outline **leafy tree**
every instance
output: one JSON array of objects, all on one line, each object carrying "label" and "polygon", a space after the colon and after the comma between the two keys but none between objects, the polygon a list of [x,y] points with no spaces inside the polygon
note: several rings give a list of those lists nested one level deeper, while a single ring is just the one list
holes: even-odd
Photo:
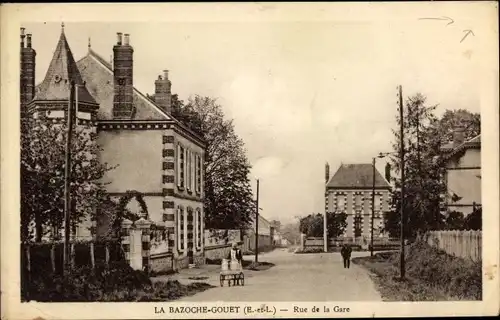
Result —
[{"label": "leafy tree", "polygon": [[[458,123],[467,124],[466,131],[466,136],[471,137],[480,132],[479,120],[478,116],[471,114],[464,110],[452,111],[447,111],[440,120],[434,114],[436,106],[426,106],[426,97],[420,93],[406,99],[404,114],[405,160],[405,186],[404,213],[407,227],[405,231],[406,236],[412,239],[418,234],[426,231],[446,228],[446,223],[455,223],[458,218],[453,214],[451,219],[441,213],[440,207],[441,201],[440,196],[447,191],[443,178],[446,171],[445,162],[443,156],[442,145],[448,141],[453,132],[454,125]],[[401,182],[400,178],[401,166],[399,155],[401,148],[399,130],[393,130],[395,141],[393,145],[395,153],[391,160],[391,165],[397,173],[393,180],[396,187],[393,196],[393,206],[395,210],[384,215],[384,229],[393,237],[400,235],[400,213],[401,201],[400,192]],[[397,120],[399,125],[401,120],[398,115]]]},{"label": "leafy tree", "polygon": [[280,221],[278,220],[271,220],[271,222],[270,223],[273,228],[275,228],[276,231],[280,231],[281,227],[282,226]]},{"label": "leafy tree", "polygon": [[246,156],[244,143],[236,134],[232,120],[226,119],[221,106],[213,98],[196,95],[188,101],[186,105],[174,95],[172,105],[172,115],[202,137],[206,141],[205,164],[205,182],[204,186],[205,200],[204,206],[205,214],[205,226],[209,229],[245,229],[249,227],[255,216],[255,206],[249,176],[251,167]]},{"label": "leafy tree", "polygon": [[280,231],[283,237],[288,240],[291,244],[298,243],[300,242],[300,236],[299,223],[298,221],[293,223],[288,223],[281,226]]},{"label": "leafy tree", "polygon": [[323,235],[323,215],[318,213],[319,214],[311,214],[307,216],[300,219],[300,223],[299,228],[300,232],[304,234],[309,237],[322,237]]},{"label": "leafy tree", "polygon": [[[52,236],[57,238],[63,225],[64,217],[64,174],[65,168],[66,124],[53,123],[48,121],[24,118],[21,123],[21,237],[23,241],[41,241],[43,235],[52,232]],[[72,204],[70,225],[74,234],[77,225],[85,219],[95,220],[97,208],[106,195],[104,185],[101,180],[104,174],[113,168],[105,163],[101,163],[97,156],[100,149],[96,142],[97,134],[87,125],[78,125],[75,130],[71,147],[72,155],[70,188]],[[35,238],[32,230],[36,230]]]},{"label": "leafy tree", "polygon": [[[324,215],[319,213],[317,214],[311,214],[307,216],[302,218],[299,223],[299,228],[300,232],[305,234],[309,237],[323,237]],[[336,238],[343,234],[346,227],[348,226],[346,221],[347,217],[346,213],[342,212],[343,213],[328,213],[327,225],[328,235],[329,238]]]},{"label": "leafy tree", "polygon": [[439,129],[443,142],[453,141],[453,131],[456,126],[462,126],[465,128],[464,135],[465,140],[471,139],[480,134],[480,128],[481,122],[479,113],[472,113],[467,110],[461,109],[456,110],[446,110],[439,121]]},{"label": "leafy tree", "polygon": [[482,230],[482,208],[480,207],[474,211],[470,214],[465,217],[464,225],[464,229],[469,230]]},{"label": "leafy tree", "polygon": [[445,216],[445,224],[444,228],[448,230],[463,230],[465,227],[465,218],[463,213],[462,212],[454,211],[449,211]]}]

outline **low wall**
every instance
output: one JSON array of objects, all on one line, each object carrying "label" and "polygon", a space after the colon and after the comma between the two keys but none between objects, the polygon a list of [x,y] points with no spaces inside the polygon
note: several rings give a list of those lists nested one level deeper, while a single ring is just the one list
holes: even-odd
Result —
[{"label": "low wall", "polygon": [[[342,237],[344,238],[329,239],[328,248],[332,251],[338,251],[337,248],[340,248],[343,244],[347,244],[360,249],[369,250],[371,244],[370,239],[365,238],[361,237],[357,238],[348,237]],[[375,238],[373,242],[375,250],[386,250],[393,249],[399,247],[399,239],[381,238]],[[324,244],[323,237],[303,237],[302,241],[301,246],[304,250],[316,250],[324,248]]]},{"label": "low wall", "polygon": [[481,260],[482,254],[482,231],[461,231],[451,230],[449,231],[431,231],[426,234],[426,240],[428,244],[449,254],[458,257],[468,259],[475,261]]},{"label": "low wall", "polygon": [[150,260],[151,266],[151,270],[157,273],[168,272],[173,270],[173,257],[171,253],[165,253],[163,254],[151,255]]},{"label": "low wall", "polygon": [[[270,235],[265,235],[259,234],[259,240],[258,242],[259,252],[263,252],[271,250],[274,248],[272,238]],[[249,235],[244,237],[242,252],[255,252],[255,234],[251,234]]]},{"label": "low wall", "polygon": [[219,259],[222,259],[226,258],[229,253],[231,249],[231,245],[219,245],[215,246],[205,247],[205,259],[215,260]]},{"label": "low wall", "polygon": [[241,241],[240,230],[230,230],[232,229],[224,230],[220,229],[218,230],[205,230],[204,235],[204,241],[205,247],[211,247],[215,246],[231,244],[234,240],[238,242]]}]

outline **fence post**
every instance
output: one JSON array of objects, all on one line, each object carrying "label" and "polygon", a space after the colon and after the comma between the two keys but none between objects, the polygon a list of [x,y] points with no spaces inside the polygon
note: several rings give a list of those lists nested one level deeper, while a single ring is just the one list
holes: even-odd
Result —
[{"label": "fence post", "polygon": [[109,264],[110,256],[109,248],[109,244],[107,241],[105,244],[105,264],[108,268]]},{"label": "fence post", "polygon": [[50,256],[51,260],[51,264],[52,270],[55,274],[56,270],[55,255],[55,244],[52,244],[51,247]]},{"label": "fence post", "polygon": [[75,244],[73,243],[71,243],[70,252],[70,260],[71,268],[74,268],[75,266]]},{"label": "fence post", "polygon": [[26,273],[27,279],[25,279],[25,290],[27,298],[27,300],[29,300],[30,294],[31,274],[31,260],[30,247],[29,243],[26,243],[25,247],[26,255]]},{"label": "fence post", "polygon": [[94,270],[95,267],[95,259],[94,246],[94,242],[91,242],[90,245],[90,253],[91,265]]}]

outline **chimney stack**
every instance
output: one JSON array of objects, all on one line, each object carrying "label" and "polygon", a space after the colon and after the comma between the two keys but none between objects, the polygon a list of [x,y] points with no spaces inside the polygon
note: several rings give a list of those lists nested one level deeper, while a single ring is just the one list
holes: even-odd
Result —
[{"label": "chimney stack", "polygon": [[[21,112],[24,112],[25,106],[34,99],[35,93],[35,74],[36,52],[32,47],[32,34],[25,34],[25,28],[21,28],[21,46],[20,69],[20,90]],[[27,38],[27,45],[25,48],[24,38]]]},{"label": "chimney stack", "polygon": [[32,35],[31,34],[27,34],[27,48],[31,48],[32,47],[32,43],[31,39]]},{"label": "chimney stack", "polygon": [[455,147],[461,144],[465,141],[465,127],[462,125],[458,125],[454,127],[453,136],[453,146]]},{"label": "chimney stack", "polygon": [[133,105],[133,48],[128,44],[129,36],[127,33],[125,36],[126,45],[122,45],[122,34],[120,31],[117,35],[117,43],[113,48],[113,63],[114,85],[113,116],[118,119],[130,119],[133,117],[135,109]]},{"label": "chimney stack", "polygon": [[25,32],[25,28],[23,27],[20,28],[21,34],[20,33],[21,43],[21,48],[24,48],[24,44]]},{"label": "chimney stack", "polygon": [[329,171],[330,169],[328,162],[327,162],[325,166],[325,179],[326,183],[328,183],[330,175]]},{"label": "chimney stack", "polygon": [[155,81],[155,92],[154,99],[156,104],[163,109],[166,113],[171,114],[171,83],[168,77],[168,70],[163,70],[163,78],[160,74],[158,77],[158,80]]}]

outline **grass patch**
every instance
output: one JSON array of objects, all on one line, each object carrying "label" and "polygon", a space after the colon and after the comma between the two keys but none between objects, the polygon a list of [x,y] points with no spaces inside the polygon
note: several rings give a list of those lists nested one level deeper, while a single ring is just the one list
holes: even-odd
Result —
[{"label": "grass patch", "polygon": [[[307,247],[303,249],[305,250],[299,250],[294,253],[298,254],[317,253],[324,253],[324,248],[322,247]],[[339,252],[341,251],[341,247],[335,246],[329,246],[328,248],[328,252]],[[362,251],[362,249],[360,245],[351,245],[352,251]]]},{"label": "grass patch", "polygon": [[191,276],[193,277],[188,277],[188,279],[193,280],[205,280],[210,278],[206,276]]},{"label": "grass patch", "polygon": [[418,242],[410,245],[405,255],[406,267],[406,280],[402,281],[398,279],[399,275],[399,266],[400,256],[399,252],[390,253],[378,253],[371,257],[357,257],[352,259],[353,263],[361,265],[370,271],[373,279],[385,301],[447,301],[470,300],[481,300],[482,293],[481,262],[475,262],[451,256],[424,243]]},{"label": "grass patch", "polygon": [[[269,262],[261,262],[255,263],[255,261],[243,260],[242,261],[242,265],[243,269],[255,271],[263,271],[268,269],[274,266],[274,264]],[[222,262],[221,259],[207,259],[206,264],[221,265]]]},{"label": "grass patch", "polygon": [[170,301],[214,287],[206,283],[195,283],[184,285],[175,280],[152,282],[149,275],[145,272],[132,269],[127,263],[117,263],[109,266],[97,266],[96,268],[82,267],[72,269],[70,275],[65,276],[61,274],[46,272],[34,275],[29,283],[24,284],[22,294],[22,301],[56,302],[92,302],[97,301],[101,302],[136,301]]},{"label": "grass patch", "polygon": [[150,277],[162,276],[169,275],[173,275],[178,273],[178,271],[171,270],[167,270],[165,271],[158,271],[160,272],[151,271],[149,275],[150,275]]},{"label": "grass patch", "polygon": [[276,265],[272,264],[274,263],[264,262],[252,262],[251,264],[246,267],[243,268],[246,269],[254,271],[262,271],[267,270]]}]

